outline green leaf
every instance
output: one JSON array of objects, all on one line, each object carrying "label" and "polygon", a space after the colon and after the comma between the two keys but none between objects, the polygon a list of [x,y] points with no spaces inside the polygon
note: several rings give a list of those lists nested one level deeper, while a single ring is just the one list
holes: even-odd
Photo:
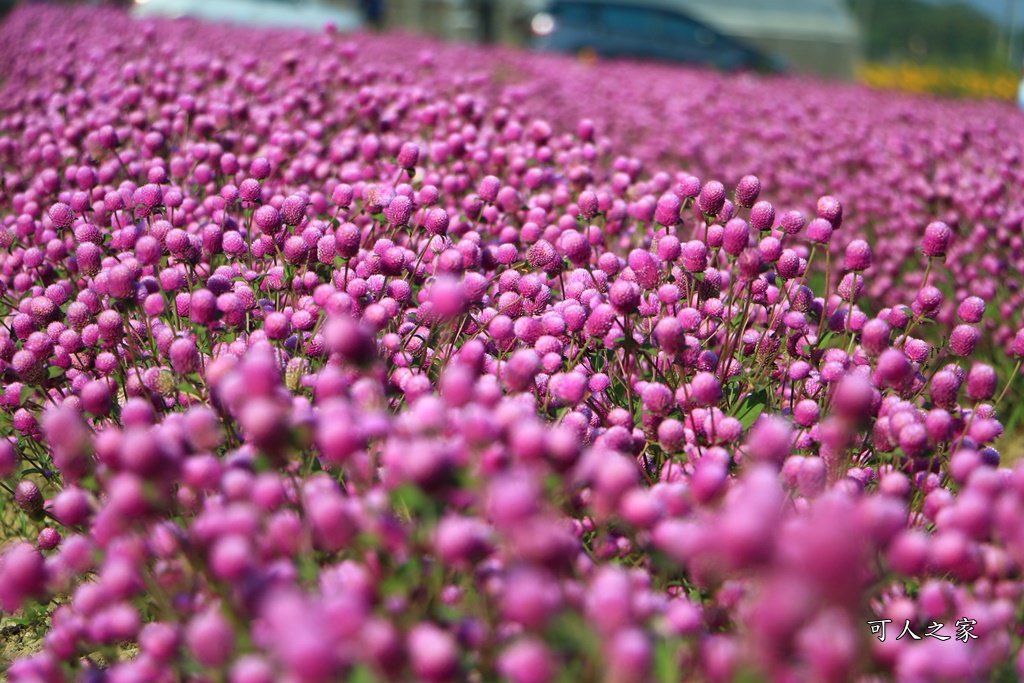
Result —
[{"label": "green leaf", "polygon": [[768,400],[767,390],[763,389],[759,389],[746,397],[736,412],[735,416],[741,423],[745,431],[749,429],[763,411]]},{"label": "green leaf", "polygon": [[47,371],[47,377],[50,379],[54,379],[60,377],[64,375],[64,369],[57,366],[50,366]]}]

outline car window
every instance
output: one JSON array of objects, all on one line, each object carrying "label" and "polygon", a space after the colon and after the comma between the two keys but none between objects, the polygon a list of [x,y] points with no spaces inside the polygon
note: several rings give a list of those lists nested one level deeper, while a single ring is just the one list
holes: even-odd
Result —
[{"label": "car window", "polygon": [[652,36],[656,31],[657,23],[653,12],[643,8],[608,6],[601,8],[601,24],[606,31],[611,34],[626,34],[646,36]]},{"label": "car window", "polygon": [[666,13],[659,16],[658,24],[661,36],[672,41],[688,44],[709,47],[717,42],[717,36],[713,31],[685,17]]}]

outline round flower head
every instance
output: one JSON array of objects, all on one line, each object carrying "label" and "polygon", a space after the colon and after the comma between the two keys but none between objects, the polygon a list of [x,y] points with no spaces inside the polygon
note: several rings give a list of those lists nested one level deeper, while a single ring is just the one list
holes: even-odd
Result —
[{"label": "round flower head", "polygon": [[1012,351],[1015,356],[1019,358],[1024,357],[1024,329],[1019,329],[1016,334],[1012,346]]},{"label": "round flower head", "polygon": [[963,357],[970,356],[974,351],[976,344],[980,337],[978,330],[972,326],[967,324],[962,324],[955,327],[949,338],[949,347],[954,355]]},{"label": "round flower head", "polygon": [[964,299],[958,307],[958,316],[963,322],[972,324],[980,322],[984,315],[986,308],[985,300],[976,296],[971,296]]},{"label": "round flower head", "polygon": [[807,238],[812,242],[823,244],[827,244],[830,240],[834,229],[832,223],[822,218],[816,218],[809,223],[807,227]]},{"label": "round flower head", "polygon": [[271,173],[271,165],[268,159],[264,157],[257,157],[250,163],[250,175],[257,180],[263,180],[269,177]]},{"label": "round flower head", "polygon": [[890,336],[892,327],[886,321],[877,318],[869,320],[865,323],[861,331],[861,345],[864,350],[872,355],[879,355],[889,347]]},{"label": "round flower head", "polygon": [[654,220],[661,225],[666,227],[670,227],[674,226],[680,222],[681,200],[673,193],[665,193],[659,198],[655,209]]},{"label": "round flower head", "polygon": [[501,181],[493,175],[489,175],[481,180],[478,190],[478,194],[486,203],[493,203],[497,200],[498,193],[501,188]]},{"label": "round flower head", "polygon": [[957,403],[957,398],[962,382],[954,373],[944,370],[936,373],[932,378],[930,392],[930,396],[934,405],[940,408],[951,409],[955,407]]},{"label": "round flower head", "polygon": [[771,229],[775,220],[775,211],[773,205],[766,201],[759,201],[751,208],[750,217],[750,224],[753,229],[764,232]]},{"label": "round flower head", "polygon": [[385,216],[388,222],[395,226],[403,226],[407,224],[412,214],[413,205],[409,198],[398,194],[384,210]]},{"label": "round flower head", "polygon": [[800,276],[802,258],[793,249],[784,249],[777,260],[776,266],[778,274],[783,278],[789,280]]},{"label": "round flower head", "polygon": [[904,352],[897,349],[887,349],[880,354],[876,366],[876,376],[880,384],[884,386],[899,387],[907,380],[912,372],[912,367]]},{"label": "round flower head", "polygon": [[700,192],[698,199],[698,206],[705,215],[717,216],[724,206],[726,198],[726,191],[724,186],[719,181],[710,181],[703,186]]},{"label": "round flower head", "polygon": [[278,210],[270,205],[263,205],[257,209],[253,215],[254,221],[263,233],[272,236],[280,232],[282,227],[282,219]]},{"label": "round flower head", "polygon": [[988,400],[994,395],[997,382],[997,376],[995,371],[990,365],[978,363],[973,365],[967,376],[966,384],[968,397],[977,401]]},{"label": "round flower head", "polygon": [[41,492],[38,486],[32,481],[27,479],[19,482],[15,488],[14,493],[14,497],[16,505],[30,516],[34,517],[42,513],[44,500]]},{"label": "round flower head", "polygon": [[684,350],[686,345],[685,340],[685,331],[682,324],[677,317],[663,317],[656,325],[654,331],[654,337],[662,351],[671,356],[674,356]]},{"label": "round flower head", "polygon": [[541,239],[534,243],[527,252],[526,259],[533,268],[544,268],[553,262],[557,257],[557,253],[553,245],[546,240]]},{"label": "round flower head", "polygon": [[683,180],[679,181],[672,190],[682,199],[692,199],[698,197],[701,190],[701,184],[699,179],[694,176],[686,176]]},{"label": "round flower head", "polygon": [[714,406],[720,401],[723,395],[722,387],[720,381],[711,372],[698,372],[694,377],[689,386],[689,398],[700,406]]},{"label": "round flower head", "polygon": [[783,214],[780,220],[780,226],[783,232],[792,235],[798,234],[804,227],[806,223],[805,217],[801,212],[794,210],[789,210]]},{"label": "round flower head", "polygon": [[599,212],[599,204],[597,195],[593,192],[588,190],[580,193],[577,203],[580,216],[587,220],[594,218]]},{"label": "round flower head", "polygon": [[413,169],[418,162],[420,154],[419,146],[411,142],[406,142],[401,147],[397,156],[397,162],[400,167],[407,170]]},{"label": "round flower head", "polygon": [[734,218],[726,223],[723,229],[723,236],[722,247],[725,252],[732,256],[738,256],[748,247],[750,236],[750,232],[748,224],[740,218]]},{"label": "round flower head", "polygon": [[926,227],[922,243],[922,249],[925,255],[931,258],[935,258],[944,257],[952,237],[952,231],[948,225],[942,222],[937,221],[931,223]]},{"label": "round flower head", "polygon": [[635,310],[640,303],[642,293],[639,286],[634,282],[618,279],[613,284],[609,290],[608,294],[608,298],[611,304],[621,313],[629,313]]},{"label": "round flower head", "polygon": [[745,175],[739,182],[734,192],[735,203],[739,206],[745,208],[751,208],[757,200],[761,189],[761,184],[758,178],[752,175]]},{"label": "round flower head", "polygon": [[290,226],[298,226],[302,221],[305,216],[308,200],[306,196],[298,194],[293,194],[286,198],[281,206],[280,213],[281,218],[284,223]]},{"label": "round flower head", "polygon": [[819,198],[816,208],[817,217],[828,221],[834,229],[840,229],[843,218],[843,212],[842,205],[835,197],[826,195]]},{"label": "round flower head", "polygon": [[865,270],[871,266],[872,260],[872,250],[868,242],[858,239],[851,242],[847,245],[845,253],[845,269],[859,272]]},{"label": "round flower head", "polygon": [[73,220],[73,212],[70,206],[61,202],[59,202],[52,205],[48,210],[48,215],[54,226],[59,229],[67,228],[71,227]]},{"label": "round flower head", "polygon": [[684,268],[689,272],[693,273],[702,272],[707,268],[707,249],[704,243],[699,240],[691,240],[684,245],[682,249],[682,256]]}]

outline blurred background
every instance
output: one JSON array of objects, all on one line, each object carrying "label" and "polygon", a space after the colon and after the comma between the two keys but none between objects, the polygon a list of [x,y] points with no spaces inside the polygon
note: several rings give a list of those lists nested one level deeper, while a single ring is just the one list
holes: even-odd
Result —
[{"label": "blurred background", "polygon": [[[783,72],[867,83],[871,86],[958,96],[1017,99],[1024,57],[1024,0],[106,0],[102,3],[122,5],[139,15],[196,16],[208,19],[270,25],[300,25],[318,29],[330,22],[338,31],[399,30],[433,35],[446,40],[499,44],[576,54],[585,59],[622,57],[702,65],[729,71]],[[0,0],[0,6],[9,9],[16,0]]]}]

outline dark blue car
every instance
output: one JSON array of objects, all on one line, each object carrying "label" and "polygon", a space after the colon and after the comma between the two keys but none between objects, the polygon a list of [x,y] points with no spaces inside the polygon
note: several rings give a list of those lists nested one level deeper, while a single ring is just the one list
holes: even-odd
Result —
[{"label": "dark blue car", "polygon": [[635,4],[613,0],[553,0],[544,11],[534,16],[530,24],[534,47],[543,50],[583,54],[591,53],[610,58],[620,57],[708,65],[727,71],[748,70],[775,72],[782,70],[781,63],[716,31],[712,28],[667,6],[653,3]]}]

